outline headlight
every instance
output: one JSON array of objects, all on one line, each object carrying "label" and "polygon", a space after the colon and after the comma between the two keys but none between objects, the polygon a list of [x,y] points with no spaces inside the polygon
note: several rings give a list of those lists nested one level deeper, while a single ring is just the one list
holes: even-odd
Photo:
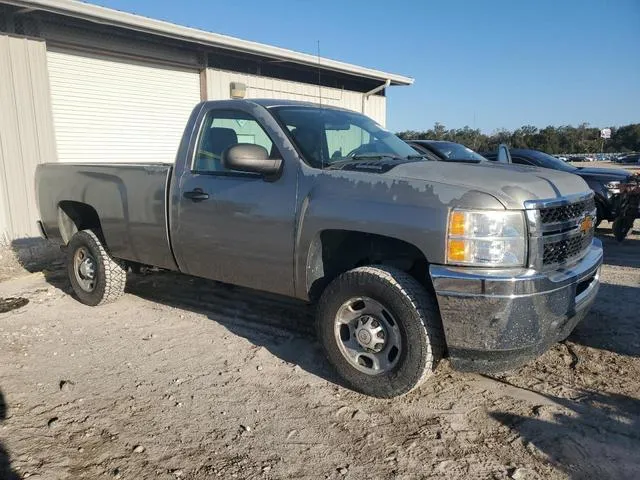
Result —
[{"label": "headlight", "polygon": [[605,188],[612,194],[616,194],[620,193],[620,181],[613,181],[604,184]]},{"label": "headlight", "polygon": [[490,211],[452,210],[449,216],[447,247],[447,263],[457,265],[500,267],[524,266],[526,258],[526,230],[523,212],[517,211]]}]

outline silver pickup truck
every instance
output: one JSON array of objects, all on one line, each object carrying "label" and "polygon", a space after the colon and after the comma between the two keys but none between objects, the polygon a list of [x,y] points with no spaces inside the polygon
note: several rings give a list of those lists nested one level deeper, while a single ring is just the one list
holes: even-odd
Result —
[{"label": "silver pickup truck", "polygon": [[447,355],[457,369],[483,371],[510,369],[538,355],[554,343],[565,338],[586,314],[598,291],[602,246],[594,236],[595,205],[592,192],[580,177],[557,171],[483,162],[441,162],[422,155],[365,116],[350,111],[305,103],[273,100],[234,100],[201,103],[193,110],[173,164],[55,163],[40,165],[35,175],[42,235],[66,248],[69,277],[79,301],[92,306],[115,300],[124,290],[128,270],[150,265],[317,303],[317,334],[329,360],[352,389],[384,398],[407,393],[431,375],[440,359]]}]

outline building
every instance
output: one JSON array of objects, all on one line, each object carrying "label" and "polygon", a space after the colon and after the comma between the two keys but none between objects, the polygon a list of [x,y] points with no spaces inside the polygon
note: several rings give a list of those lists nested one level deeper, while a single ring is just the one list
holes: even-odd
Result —
[{"label": "building", "polygon": [[340,106],[365,113],[384,125],[386,113],[385,89],[393,85],[411,85],[411,78],[195,29],[71,0],[2,0],[0,4],[0,242],[36,235],[37,209],[32,185],[35,166],[42,162],[160,161],[172,163],[183,127],[193,106],[201,100],[226,99],[239,95],[249,98],[275,98],[305,100]]}]

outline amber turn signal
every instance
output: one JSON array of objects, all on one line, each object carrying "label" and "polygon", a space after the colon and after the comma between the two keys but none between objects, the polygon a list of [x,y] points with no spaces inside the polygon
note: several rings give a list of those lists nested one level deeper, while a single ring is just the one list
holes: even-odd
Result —
[{"label": "amber turn signal", "polygon": [[449,221],[449,236],[465,236],[465,230],[466,216],[464,212],[460,211],[455,211],[451,213]]},{"label": "amber turn signal", "polygon": [[466,241],[461,239],[449,239],[448,244],[448,262],[462,262],[466,260]]}]

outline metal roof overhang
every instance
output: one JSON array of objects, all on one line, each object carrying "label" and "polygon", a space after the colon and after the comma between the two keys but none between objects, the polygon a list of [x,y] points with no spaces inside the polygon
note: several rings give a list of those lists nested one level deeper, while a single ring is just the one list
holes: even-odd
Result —
[{"label": "metal roof overhang", "polygon": [[182,26],[133,14],[72,0],[2,0],[0,3],[10,4],[21,8],[35,11],[39,10],[92,22],[193,43],[240,52],[265,56],[279,60],[324,69],[381,81],[390,80],[391,85],[410,85],[414,82],[413,78],[371,69],[295,51]]}]

